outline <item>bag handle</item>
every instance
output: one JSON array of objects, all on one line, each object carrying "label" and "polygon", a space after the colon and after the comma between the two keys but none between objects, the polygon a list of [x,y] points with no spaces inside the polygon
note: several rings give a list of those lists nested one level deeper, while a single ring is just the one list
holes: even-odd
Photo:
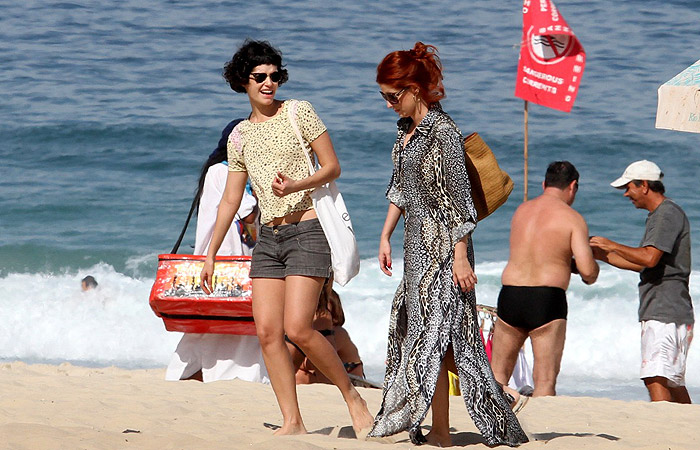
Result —
[{"label": "bag handle", "polygon": [[310,157],[309,152],[306,151],[306,143],[303,138],[297,124],[295,117],[298,104],[298,100],[289,100],[288,117],[294,132],[301,146],[301,148],[306,157],[310,173],[312,176],[316,171],[315,167]]},{"label": "bag handle", "polygon": [[183,228],[180,234],[178,239],[170,253],[172,254],[176,254],[183,239],[194,211],[199,203],[198,201],[199,199],[195,197],[193,201],[186,220]]},{"label": "bag handle", "polygon": [[[199,198],[195,197],[192,202],[187,218],[179,236],[173,248],[170,253],[172,254],[176,254],[184,237],[194,211],[199,205]],[[243,157],[243,138],[238,127],[242,121],[242,119],[238,119],[238,121],[229,135],[228,139],[228,143],[231,143],[238,152],[241,157]],[[236,212],[235,216],[235,220],[239,220],[241,219]],[[200,199],[201,197],[201,191],[200,193]]]},{"label": "bag handle", "polygon": [[[199,198],[195,197],[192,202],[187,218],[179,236],[173,248],[170,253],[173,254],[177,254],[189,224],[194,211],[198,207],[199,203]],[[230,135],[228,140],[232,142],[234,146],[242,157],[242,137],[238,129],[237,131],[238,123]]]},{"label": "bag handle", "polygon": [[[187,229],[194,211],[198,207],[199,203],[199,199],[195,197],[191,205],[187,218],[179,236],[173,248],[170,253],[173,254],[177,254],[178,251]],[[240,221],[241,219],[237,212],[233,219]]]}]

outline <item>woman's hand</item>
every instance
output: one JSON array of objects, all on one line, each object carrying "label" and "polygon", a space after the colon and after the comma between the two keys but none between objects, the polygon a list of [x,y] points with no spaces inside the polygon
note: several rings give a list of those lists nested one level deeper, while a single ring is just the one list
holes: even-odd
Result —
[{"label": "woman's hand", "polygon": [[391,244],[388,240],[381,240],[379,247],[379,253],[378,257],[379,261],[379,265],[382,272],[388,276],[392,276]]},{"label": "woman's hand", "polygon": [[204,261],[204,266],[200,274],[200,281],[202,289],[206,294],[211,294],[213,291],[212,281],[212,277],[214,270],[214,261],[208,258]]},{"label": "woman's hand", "polygon": [[282,173],[278,171],[276,176],[271,185],[274,195],[281,197],[299,191],[296,187],[297,181],[288,177]]},{"label": "woman's hand", "polygon": [[402,213],[401,209],[393,203],[390,203],[387,211],[387,215],[385,221],[380,237],[379,253],[378,256],[380,268],[385,275],[392,276],[392,269],[391,248],[390,239]]},{"label": "woman's hand", "polygon": [[478,280],[471,266],[466,258],[455,258],[453,266],[453,281],[463,292],[467,292],[473,290]]},{"label": "woman's hand", "polygon": [[453,281],[464,293],[474,289],[477,282],[477,278],[467,258],[467,244],[466,240],[468,237],[463,238],[465,239],[459,241],[455,246],[454,252],[453,273]]}]

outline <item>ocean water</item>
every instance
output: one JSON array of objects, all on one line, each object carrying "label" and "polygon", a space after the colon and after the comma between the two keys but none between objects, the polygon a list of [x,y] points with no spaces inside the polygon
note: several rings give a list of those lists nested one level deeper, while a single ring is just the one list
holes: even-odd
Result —
[{"label": "ocean water", "polygon": [[[401,274],[401,229],[393,240],[396,272],[391,279],[379,272],[374,256],[387,205],[383,194],[391,172],[390,149],[394,139],[396,118],[379,97],[374,79],[376,65],[388,51],[410,48],[417,39],[438,46],[443,60],[447,95],[443,105],[465,132],[479,131],[517,184],[507,205],[479,224],[475,235],[478,302],[494,306],[508,250],[509,219],[523,196],[523,102],[513,96],[521,27],[520,1],[428,2],[411,4],[395,1],[319,2],[152,1],[148,2],[44,1],[0,2],[0,270],[0,359],[136,367],[165,367],[180,335],[167,332],[147,306],[158,254],[169,252],[183,224],[201,166],[228,121],[249,113],[247,98],[230,90],[220,75],[222,67],[245,38],[268,39],[282,50],[291,80],[278,91],[279,97],[310,100],[328,127],[344,170],[339,182],[352,216],[363,260],[360,276],[340,291],[348,323],[372,379],[382,379],[390,301]],[[632,161],[645,158],[656,161],[664,171],[667,193],[687,211],[694,237],[700,226],[700,202],[695,184],[700,168],[700,135],[654,129],[658,86],[697,60],[700,13],[694,0],[675,0],[659,5],[639,0],[615,1],[557,1],[557,6],[586,49],[587,63],[577,101],[570,115],[531,104],[529,121],[530,195],[538,194],[546,164],[555,159],[569,159],[581,172],[581,188],[575,206],[588,220],[590,231],[635,246],[642,237],[645,215],[608,185]],[[639,362],[636,275],[605,267],[594,287],[573,280],[569,293],[569,324],[559,386],[560,394],[645,400],[647,394],[637,376]],[[691,346],[687,373],[690,395],[700,396],[700,348]],[[695,240],[691,294],[699,299],[700,246]],[[79,280],[90,273],[101,283],[97,291],[80,293]],[[191,227],[181,250],[188,252],[195,236]]]}]

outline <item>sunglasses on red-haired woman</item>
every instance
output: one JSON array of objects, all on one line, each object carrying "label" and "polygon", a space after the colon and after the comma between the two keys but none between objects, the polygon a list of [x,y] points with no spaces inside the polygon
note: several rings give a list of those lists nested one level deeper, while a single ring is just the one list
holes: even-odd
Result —
[{"label": "sunglasses on red-haired woman", "polygon": [[406,87],[395,93],[387,93],[380,91],[380,94],[384,100],[393,105],[398,104],[400,100],[400,95],[401,97],[402,93],[408,89],[408,87]]}]

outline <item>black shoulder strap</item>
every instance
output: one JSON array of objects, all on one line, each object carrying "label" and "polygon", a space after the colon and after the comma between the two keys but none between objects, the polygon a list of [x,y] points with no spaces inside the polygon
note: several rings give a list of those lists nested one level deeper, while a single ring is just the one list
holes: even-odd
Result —
[{"label": "black shoulder strap", "polygon": [[176,254],[183,239],[191,218],[193,213],[197,206],[198,202],[198,198],[194,197],[193,201],[186,220],[183,228],[176,243],[175,244],[170,254]]}]

